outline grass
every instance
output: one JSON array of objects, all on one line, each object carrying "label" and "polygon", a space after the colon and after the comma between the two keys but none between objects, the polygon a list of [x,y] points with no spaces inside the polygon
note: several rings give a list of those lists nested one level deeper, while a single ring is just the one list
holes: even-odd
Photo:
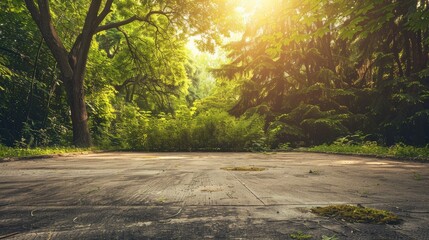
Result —
[{"label": "grass", "polygon": [[422,175],[419,173],[414,172],[413,175],[414,180],[419,181],[423,179]]},{"label": "grass", "polygon": [[298,231],[289,235],[290,237],[291,238],[295,240],[305,240],[312,239],[313,236],[310,234],[306,234],[301,231]]},{"label": "grass", "polygon": [[311,212],[321,216],[342,220],[349,222],[381,224],[398,224],[402,221],[393,213],[388,211],[365,207],[361,206],[343,205],[332,205],[325,207],[316,207],[311,209]]},{"label": "grass", "polygon": [[262,171],[266,170],[265,168],[261,168],[252,166],[241,166],[237,167],[227,167],[221,168],[222,170],[231,171]]},{"label": "grass", "polygon": [[15,148],[7,147],[0,145],[0,159],[13,158],[29,157],[38,156],[48,155],[61,154],[67,153],[82,152],[86,152],[94,150],[95,149],[83,148],[62,147],[40,148]]},{"label": "grass", "polygon": [[309,148],[303,150],[306,151],[332,153],[360,154],[376,156],[387,157],[393,157],[398,158],[418,160],[429,161],[429,146],[425,147],[420,147],[407,146],[402,144],[398,144],[390,147],[386,147],[378,145],[374,142],[368,142],[360,145],[342,144],[321,145]]}]

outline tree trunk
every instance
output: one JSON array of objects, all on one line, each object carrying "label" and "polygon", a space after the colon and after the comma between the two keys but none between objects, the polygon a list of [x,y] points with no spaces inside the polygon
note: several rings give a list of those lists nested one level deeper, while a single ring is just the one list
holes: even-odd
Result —
[{"label": "tree trunk", "polygon": [[[400,59],[400,57],[399,50],[397,45],[397,41],[396,37],[393,37],[392,42],[393,40],[393,45],[392,49],[395,61],[397,65],[398,70],[400,77],[404,77],[404,72],[402,63]],[[398,34],[395,32],[392,34],[395,36]]]},{"label": "tree trunk", "polygon": [[[66,90],[68,101],[70,107],[73,133],[73,144],[77,147],[90,147],[92,144],[88,124],[88,116],[85,102],[85,98],[83,84],[83,78],[81,74],[74,73],[74,79],[62,79],[66,84]],[[80,78],[82,79],[76,79],[76,77]]]},{"label": "tree trunk", "polygon": [[411,74],[412,65],[411,52],[411,46],[408,33],[405,30],[404,35],[404,52],[403,56],[405,64],[405,76],[409,77]]},{"label": "tree trunk", "polygon": [[410,38],[412,45],[412,49],[413,69],[413,73],[417,73],[424,69],[425,66],[423,54],[423,47],[421,43],[421,34],[420,32],[416,32],[411,34]]}]

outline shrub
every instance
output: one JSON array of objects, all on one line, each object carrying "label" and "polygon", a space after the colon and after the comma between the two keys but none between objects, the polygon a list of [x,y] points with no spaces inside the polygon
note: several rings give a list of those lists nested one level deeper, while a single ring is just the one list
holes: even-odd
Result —
[{"label": "shrub", "polygon": [[263,127],[264,123],[263,119],[258,115],[254,115],[247,117],[243,116],[239,118],[232,116],[225,111],[219,110],[211,110],[197,114],[195,108],[189,108],[185,106],[181,106],[174,114],[168,114],[162,113],[155,116],[149,112],[141,112],[135,107],[129,106],[125,106],[117,117],[115,127],[115,133],[112,138],[112,142],[116,147],[139,150],[152,151],[175,151],[208,150],[236,151],[251,150],[255,149],[259,150],[264,148],[265,142]]}]

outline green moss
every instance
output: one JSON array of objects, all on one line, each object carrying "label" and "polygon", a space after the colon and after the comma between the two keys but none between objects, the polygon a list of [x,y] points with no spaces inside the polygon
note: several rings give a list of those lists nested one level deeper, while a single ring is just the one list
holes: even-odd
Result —
[{"label": "green moss", "polygon": [[261,168],[252,166],[241,166],[237,167],[227,167],[221,168],[222,170],[231,171],[262,171],[266,170],[265,168]]},{"label": "green moss", "polygon": [[343,205],[332,205],[325,207],[316,207],[311,209],[311,213],[312,212],[318,215],[332,218],[344,220],[350,222],[366,223],[383,224],[397,224],[402,221],[392,212],[359,206]]},{"label": "green moss", "polygon": [[293,233],[289,235],[292,239],[299,240],[304,240],[311,239],[313,236],[309,234],[306,234],[301,231],[299,231],[294,233]]},{"label": "green moss", "polygon": [[413,176],[414,180],[419,181],[423,179],[421,174],[417,173],[413,173]]}]

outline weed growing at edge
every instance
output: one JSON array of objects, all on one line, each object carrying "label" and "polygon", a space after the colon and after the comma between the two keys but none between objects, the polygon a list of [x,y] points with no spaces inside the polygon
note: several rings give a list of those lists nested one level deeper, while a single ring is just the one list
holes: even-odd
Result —
[{"label": "weed growing at edge", "polygon": [[316,207],[311,209],[311,213],[312,212],[318,215],[345,221],[350,222],[364,223],[383,224],[397,224],[401,222],[397,215],[389,211],[375,209],[361,206],[341,205],[331,205],[324,207]]},{"label": "weed growing at edge", "polygon": [[292,239],[299,240],[304,240],[311,239],[313,236],[310,234],[306,234],[301,231],[296,231],[298,232],[292,233],[289,235]]}]

